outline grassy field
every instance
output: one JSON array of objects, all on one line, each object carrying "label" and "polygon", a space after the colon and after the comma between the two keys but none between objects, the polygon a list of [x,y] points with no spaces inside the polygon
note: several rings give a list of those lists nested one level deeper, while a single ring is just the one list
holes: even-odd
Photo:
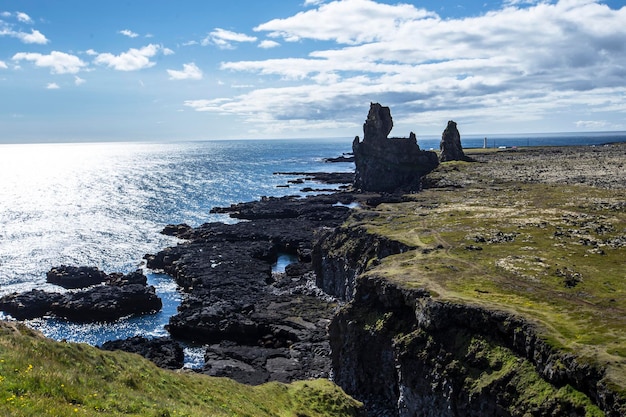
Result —
[{"label": "grassy field", "polygon": [[432,175],[435,183],[442,179],[453,187],[430,189],[409,196],[406,203],[379,205],[361,225],[371,233],[386,236],[418,249],[386,258],[371,271],[408,287],[425,288],[440,299],[473,304],[515,313],[538,324],[544,338],[553,345],[606,367],[608,381],[618,391],[626,393],[626,190],[606,189],[577,185],[534,183],[495,178],[483,164],[459,162],[443,163]]},{"label": "grassy field", "polygon": [[122,352],[106,352],[88,345],[57,342],[45,338],[20,324],[0,322],[0,416],[100,416],[104,415],[165,417],[170,416],[281,416],[289,417],[322,416],[356,416],[361,406],[328,380],[303,381],[291,384],[270,383],[255,387],[243,385],[224,378],[213,378],[188,372],[174,372],[161,369],[139,356]]}]

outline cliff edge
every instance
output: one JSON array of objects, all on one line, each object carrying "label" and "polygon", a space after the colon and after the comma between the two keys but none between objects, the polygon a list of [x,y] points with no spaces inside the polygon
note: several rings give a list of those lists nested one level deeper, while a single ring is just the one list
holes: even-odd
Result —
[{"label": "cliff edge", "polygon": [[471,154],[480,163],[444,162],[423,181],[429,188],[420,193],[404,196],[400,202],[356,210],[344,226],[321,233],[313,254],[319,285],[349,302],[331,322],[330,333],[335,381],[352,395],[365,402],[371,415],[400,416],[621,416],[626,415],[626,313],[623,258],[626,251],[625,174],[618,168],[626,158],[625,144],[593,148],[553,148]]}]

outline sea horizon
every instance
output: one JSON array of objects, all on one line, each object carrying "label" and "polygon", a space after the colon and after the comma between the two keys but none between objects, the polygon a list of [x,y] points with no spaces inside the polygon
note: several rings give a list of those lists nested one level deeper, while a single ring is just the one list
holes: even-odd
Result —
[{"label": "sea horizon", "polygon": [[[318,137],[305,137],[273,138],[228,138],[198,139],[175,138],[167,139],[152,139],[148,138],[126,139],[115,138],[107,139],[74,139],[70,140],[48,139],[26,139],[22,140],[0,139],[0,145],[4,145],[71,144],[141,143],[148,144],[164,144],[216,142],[285,141],[352,141],[355,137],[340,136]],[[615,137],[620,139],[619,141],[626,141],[626,130],[610,130],[608,131],[587,131],[523,132],[501,133],[461,133],[461,140],[463,145],[464,140],[471,141],[487,139],[491,140],[495,139],[512,140],[519,139],[548,140],[555,137],[572,138],[588,138]],[[424,141],[441,140],[441,134],[434,133],[421,135],[416,133],[418,142]],[[408,137],[408,135],[395,135],[392,130],[390,137]],[[567,144],[546,145],[548,146],[570,146]],[[363,134],[356,135],[362,139]],[[579,145],[578,142],[572,145]]]}]

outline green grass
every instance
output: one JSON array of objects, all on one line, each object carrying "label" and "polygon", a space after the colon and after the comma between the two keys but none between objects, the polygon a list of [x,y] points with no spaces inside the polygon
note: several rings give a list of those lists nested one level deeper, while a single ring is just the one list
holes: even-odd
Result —
[{"label": "green grass", "polygon": [[[370,271],[408,287],[429,289],[433,296],[452,301],[474,304],[515,313],[539,325],[541,336],[557,347],[577,354],[606,367],[608,381],[624,393],[626,389],[626,213],[623,206],[626,196],[625,190],[607,190],[578,186],[477,181],[467,187],[450,190],[429,190],[410,196],[410,202],[380,205],[360,224],[352,222],[371,233],[384,236],[417,248],[385,259]],[[444,175],[454,172],[479,178],[481,173],[467,171],[480,169],[479,164],[452,163],[443,165],[432,175]]]},{"label": "green grass", "polygon": [[303,381],[290,384],[270,383],[254,387],[240,384],[225,378],[213,378],[189,372],[174,372],[161,369],[137,355],[121,352],[106,352],[88,345],[57,342],[48,339],[20,324],[0,322],[0,416],[98,416],[107,415],[160,417],[165,416],[281,416],[289,417],[320,416],[356,416],[361,406],[328,380]]}]

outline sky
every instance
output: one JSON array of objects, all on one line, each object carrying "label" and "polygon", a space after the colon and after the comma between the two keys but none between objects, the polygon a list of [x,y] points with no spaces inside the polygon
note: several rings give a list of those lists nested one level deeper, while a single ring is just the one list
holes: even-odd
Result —
[{"label": "sky", "polygon": [[406,137],[412,130],[417,136],[440,135],[449,120],[455,120],[462,134],[612,131],[626,130],[626,1],[563,0],[559,1],[510,0],[488,1],[283,0],[262,2],[257,0],[118,0],[98,1],[70,0],[0,0],[0,142],[38,142],[302,138],[362,136],[362,126],[372,101],[390,107],[394,123],[393,136]]}]

